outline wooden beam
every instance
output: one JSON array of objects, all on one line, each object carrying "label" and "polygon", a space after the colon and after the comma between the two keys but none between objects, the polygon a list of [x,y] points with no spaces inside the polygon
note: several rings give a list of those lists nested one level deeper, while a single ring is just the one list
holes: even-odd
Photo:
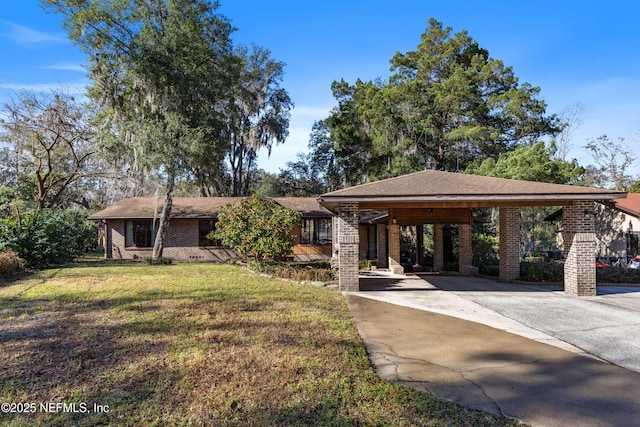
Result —
[{"label": "wooden beam", "polygon": [[472,224],[471,208],[392,208],[393,218],[401,225],[441,224]]}]

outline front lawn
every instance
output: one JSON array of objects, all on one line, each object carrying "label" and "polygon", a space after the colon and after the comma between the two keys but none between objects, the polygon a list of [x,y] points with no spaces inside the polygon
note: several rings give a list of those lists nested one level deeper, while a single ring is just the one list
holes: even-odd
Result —
[{"label": "front lawn", "polygon": [[0,404],[0,424],[12,426],[41,425],[257,425],[324,425],[455,426],[518,425],[516,421],[499,418],[436,399],[414,389],[380,380],[373,371],[353,321],[339,292],[257,276],[238,267],[207,264],[183,264],[160,266],[133,264],[84,266],[47,270],[16,282],[0,285]]}]

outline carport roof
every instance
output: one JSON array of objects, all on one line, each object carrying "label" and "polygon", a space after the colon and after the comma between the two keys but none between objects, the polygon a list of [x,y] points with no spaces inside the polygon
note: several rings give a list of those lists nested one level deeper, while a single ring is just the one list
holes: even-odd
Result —
[{"label": "carport roof", "polygon": [[617,191],[576,186],[507,179],[431,170],[423,171],[352,187],[324,194],[319,199],[321,204],[331,209],[343,202],[359,202],[361,208],[374,208],[398,206],[423,206],[473,207],[494,206],[567,205],[576,200],[607,200],[626,197],[626,193]]}]

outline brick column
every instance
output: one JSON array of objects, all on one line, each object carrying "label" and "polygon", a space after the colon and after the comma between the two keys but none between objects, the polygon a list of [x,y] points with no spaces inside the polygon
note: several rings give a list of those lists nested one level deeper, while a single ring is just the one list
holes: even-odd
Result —
[{"label": "brick column", "polygon": [[471,224],[459,224],[459,272],[466,275],[472,275],[476,273],[475,269],[472,265],[472,229]]},{"label": "brick column", "polygon": [[421,224],[416,226],[416,264],[420,266],[424,266],[424,225]]},{"label": "brick column", "polygon": [[355,292],[359,291],[359,252],[358,203],[343,203],[336,208],[337,218],[337,237],[338,245],[337,262],[339,278],[339,290],[347,292]]},{"label": "brick column", "polygon": [[108,223],[104,223],[104,232],[105,230],[104,239],[104,247],[105,251],[104,256],[105,258],[110,259],[113,257],[113,246],[112,248],[113,242],[112,234],[113,232],[112,228]]},{"label": "brick column", "polygon": [[596,277],[595,254],[596,247],[595,230],[595,216],[591,214],[595,211],[595,203],[591,201],[575,201],[573,205],[563,208],[563,238],[566,254],[564,270],[564,288],[566,293],[577,296],[596,296]]},{"label": "brick column", "polygon": [[387,240],[386,225],[384,224],[376,224],[377,240],[377,260],[379,268],[388,268]]},{"label": "brick column", "polygon": [[441,271],[444,266],[444,250],[443,245],[444,237],[443,228],[443,224],[434,224],[433,229],[433,271]]},{"label": "brick column", "polygon": [[509,282],[520,278],[520,260],[519,256],[520,246],[520,209],[511,207],[499,207],[499,280]]},{"label": "brick column", "polygon": [[332,269],[336,271],[339,275],[339,268],[338,261],[339,261],[338,257],[340,245],[338,235],[339,237],[339,232],[340,222],[337,216],[335,214],[332,218],[332,248],[331,265]]},{"label": "brick column", "polygon": [[404,274],[404,269],[400,262],[400,229],[398,224],[393,224],[393,223],[388,226],[389,251],[388,258],[389,260],[388,267],[391,272],[395,274]]}]

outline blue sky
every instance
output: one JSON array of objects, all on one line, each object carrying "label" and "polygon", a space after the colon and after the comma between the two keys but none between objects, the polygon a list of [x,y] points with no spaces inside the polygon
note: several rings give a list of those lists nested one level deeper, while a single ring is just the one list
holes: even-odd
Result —
[{"label": "blue sky", "polygon": [[[390,59],[396,51],[404,52],[415,49],[430,17],[434,17],[457,32],[464,30],[495,58],[512,67],[519,80],[541,88],[541,98],[548,103],[548,113],[560,113],[580,103],[579,126],[572,134],[570,157],[578,158],[583,166],[592,162],[582,147],[590,139],[605,134],[612,139],[625,138],[630,150],[640,156],[640,34],[638,28],[640,6],[634,2],[615,0],[606,2],[598,1],[456,1],[408,0],[401,2],[374,0],[221,0],[220,12],[228,16],[238,29],[234,36],[235,43],[248,45],[253,42],[270,50],[273,58],[286,63],[284,86],[289,92],[296,106],[292,114],[289,139],[283,144],[274,148],[270,159],[262,152],[258,165],[274,173],[289,161],[295,160],[295,154],[306,150],[312,122],[326,117],[330,108],[335,105],[330,89],[331,81],[342,79],[352,83],[358,78],[365,80],[388,76]],[[84,55],[68,41],[59,16],[43,11],[36,0],[16,0],[4,3],[0,23],[0,103],[7,103],[12,92],[22,89],[41,91],[62,86],[80,94],[88,82],[82,66],[86,61]]]}]

